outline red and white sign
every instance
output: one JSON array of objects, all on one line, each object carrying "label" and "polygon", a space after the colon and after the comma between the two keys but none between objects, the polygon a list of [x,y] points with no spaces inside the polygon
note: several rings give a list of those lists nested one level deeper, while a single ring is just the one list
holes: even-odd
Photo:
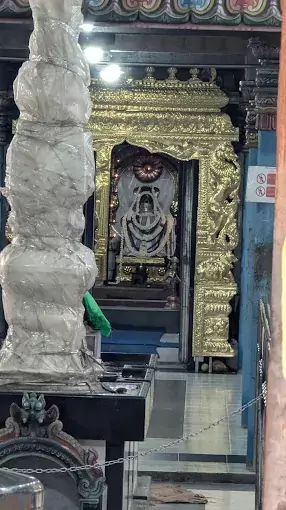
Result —
[{"label": "red and white sign", "polygon": [[275,201],[276,172],[276,168],[271,167],[251,166],[248,169],[248,174],[246,190],[246,202],[274,203]]}]

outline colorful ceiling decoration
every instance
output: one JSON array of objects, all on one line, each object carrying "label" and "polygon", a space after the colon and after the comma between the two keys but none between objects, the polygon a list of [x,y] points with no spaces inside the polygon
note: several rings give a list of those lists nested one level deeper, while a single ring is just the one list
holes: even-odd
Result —
[{"label": "colorful ceiling decoration", "polygon": [[29,0],[0,0],[0,12],[15,13],[25,12],[29,10],[30,10],[29,4]]},{"label": "colorful ceiling decoration", "polygon": [[[204,25],[236,25],[281,26],[281,9],[280,0],[84,0],[86,13],[96,21],[109,22],[133,22],[137,21],[167,23],[188,23]],[[18,15],[29,12],[29,0],[0,0],[0,15]]]},{"label": "colorful ceiling decoration", "polygon": [[281,22],[281,13],[280,0],[86,0],[87,9],[94,17],[98,21],[136,21],[170,23],[184,23],[222,25],[237,25],[241,24],[248,25],[280,26]]}]

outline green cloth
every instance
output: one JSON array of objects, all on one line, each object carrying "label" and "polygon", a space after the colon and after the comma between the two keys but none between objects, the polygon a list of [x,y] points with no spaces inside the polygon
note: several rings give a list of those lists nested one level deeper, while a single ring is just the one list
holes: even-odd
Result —
[{"label": "green cloth", "polygon": [[83,299],[83,304],[85,309],[86,317],[88,323],[94,330],[98,330],[106,337],[110,336],[111,332],[111,326],[109,322],[106,318],[98,305],[90,293],[86,292]]}]

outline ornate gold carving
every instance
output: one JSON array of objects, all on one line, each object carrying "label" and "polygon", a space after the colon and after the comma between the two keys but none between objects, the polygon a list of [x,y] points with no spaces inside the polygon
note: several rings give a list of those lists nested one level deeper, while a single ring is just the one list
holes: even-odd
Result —
[{"label": "ornate gold carving", "polygon": [[119,256],[116,261],[118,268],[118,273],[121,265],[121,282],[131,282],[133,273],[135,273],[137,267],[141,265],[146,267],[146,272],[148,279],[148,283],[153,283],[162,284],[166,283],[166,273],[165,262],[164,258],[151,258],[127,257],[123,257],[121,262]]},{"label": "ornate gold carving", "polygon": [[[126,257],[128,256],[122,258],[127,265],[151,265],[149,266],[156,265],[164,267],[165,267],[165,262],[164,258],[150,258],[130,257]],[[118,261],[119,263],[119,259],[118,257]]]},{"label": "ornate gold carving", "polygon": [[218,146],[211,157],[210,174],[208,190],[209,194],[208,207],[208,217],[212,222],[212,239],[216,245],[222,249],[229,248],[233,249],[237,246],[238,240],[238,235],[236,222],[237,206],[239,200],[238,195],[240,180],[240,171],[237,157],[234,153],[231,144],[224,143]]},{"label": "ornate gold carving", "polygon": [[96,259],[98,267],[99,275],[98,279],[103,281],[106,279],[107,271],[108,236],[109,222],[109,205],[110,183],[110,177],[111,155],[114,144],[108,144],[96,143],[96,139],[95,141],[94,147],[96,151],[96,216],[95,220],[96,238],[95,247]]},{"label": "ornate gold carving", "polygon": [[106,252],[108,237],[108,223],[110,176],[110,156],[112,147],[125,141],[133,145],[143,147],[151,153],[164,153],[181,160],[199,159],[199,193],[198,202],[193,333],[193,356],[231,356],[233,352],[228,342],[228,329],[230,308],[229,302],[236,292],[236,288],[231,271],[234,261],[233,251],[238,241],[236,221],[239,181],[239,166],[231,142],[238,138],[238,130],[232,126],[230,118],[219,110],[228,103],[228,98],[216,85],[214,71],[209,82],[203,82],[199,79],[197,70],[192,70],[191,79],[185,83],[176,79],[176,69],[169,70],[169,77],[165,80],[157,81],[153,75],[153,70],[149,68],[147,76],[144,80],[129,80],[124,84],[107,88],[102,83],[94,82],[92,86],[93,110],[90,127],[94,137],[94,146],[97,153],[97,195],[98,241],[96,250],[101,280],[105,280],[106,270]]},{"label": "ornate gold carving", "polygon": [[[232,273],[231,272],[232,266],[235,261],[235,257],[233,255],[231,251],[219,252],[215,251],[211,254],[208,250],[200,254],[200,257],[197,257],[196,278],[196,282],[212,282],[216,283],[223,282],[228,282],[233,281]],[[197,260],[202,257],[202,262]]]},{"label": "ornate gold carving", "polygon": [[161,160],[159,158],[152,156],[140,156],[137,159],[136,164],[133,165],[133,170],[134,174],[140,182],[148,183],[152,183],[158,179],[162,174],[164,168]]},{"label": "ornate gold carving", "polygon": [[206,281],[203,283],[197,283],[195,290],[194,315],[193,342],[194,356],[218,356],[227,357],[233,355],[233,351],[230,345],[227,341],[228,336],[229,322],[228,317],[231,310],[229,302],[236,292],[236,284],[229,282],[211,284]]}]

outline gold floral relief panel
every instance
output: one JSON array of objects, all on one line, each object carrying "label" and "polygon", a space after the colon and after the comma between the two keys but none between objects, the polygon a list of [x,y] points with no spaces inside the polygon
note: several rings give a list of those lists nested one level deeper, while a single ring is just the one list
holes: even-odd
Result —
[{"label": "gold floral relief panel", "polygon": [[232,270],[235,260],[233,252],[238,242],[237,219],[237,211],[239,198],[240,168],[231,142],[218,141],[209,152],[204,151],[200,157],[199,190],[195,279],[193,347],[193,356],[233,356],[233,351],[228,341],[229,327],[230,301],[237,291],[237,287],[233,279]]},{"label": "gold floral relief panel", "polygon": [[236,219],[237,215],[239,182],[240,173],[237,159],[233,150],[232,141],[237,140],[238,130],[232,126],[230,118],[219,110],[228,103],[227,97],[215,84],[213,80],[208,84],[201,82],[193,71],[192,78],[184,84],[171,76],[163,83],[150,77],[141,83],[133,82],[125,88],[102,90],[98,87],[94,96],[94,117],[90,120],[94,138],[94,146],[97,153],[96,201],[97,233],[96,257],[99,264],[99,278],[102,283],[106,278],[111,157],[112,147],[126,141],[133,145],[147,149],[151,153],[162,153],[180,160],[199,159],[199,179],[196,242],[193,333],[193,356],[232,356],[233,352],[228,342],[229,326],[230,301],[236,292],[236,286],[232,274],[234,259],[233,252],[238,240]]},{"label": "gold floral relief panel", "polygon": [[113,147],[113,143],[111,144],[95,144],[94,148],[96,152],[96,196],[95,223],[95,251],[98,268],[98,281],[105,282],[107,271],[108,249],[109,223],[109,206],[110,184],[110,179],[111,157]]}]

